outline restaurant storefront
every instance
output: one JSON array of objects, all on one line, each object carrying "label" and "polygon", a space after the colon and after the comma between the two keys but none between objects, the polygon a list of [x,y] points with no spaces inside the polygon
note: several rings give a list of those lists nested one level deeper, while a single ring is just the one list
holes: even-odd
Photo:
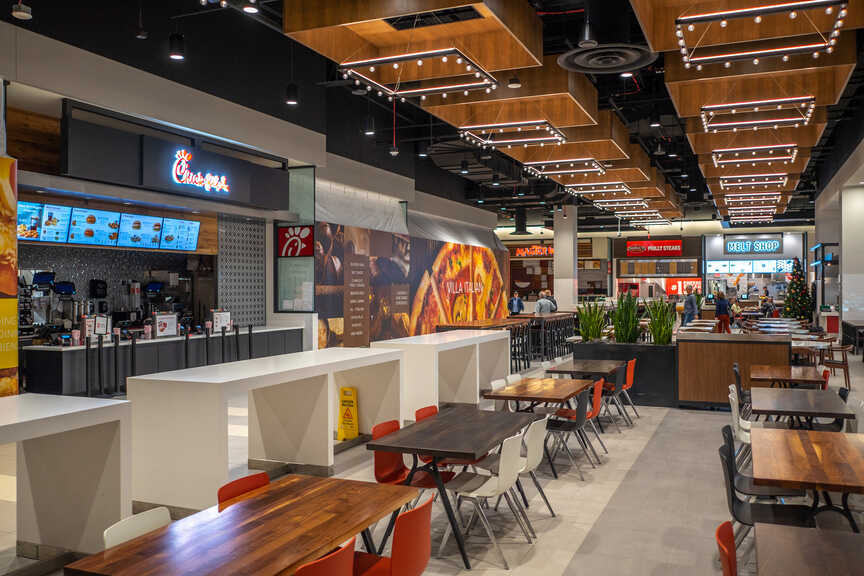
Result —
[{"label": "restaurant storefront", "polygon": [[701,291],[702,281],[699,273],[702,252],[700,239],[695,237],[678,237],[640,238],[617,238],[613,242],[616,295],[627,292],[644,299],[664,298],[682,295],[687,286],[692,286],[696,291]]}]

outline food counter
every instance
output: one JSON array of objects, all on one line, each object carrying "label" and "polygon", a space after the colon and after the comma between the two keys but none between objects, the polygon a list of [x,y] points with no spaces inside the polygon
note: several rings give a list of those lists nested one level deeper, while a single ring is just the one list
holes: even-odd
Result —
[{"label": "food counter", "polygon": [[[70,395],[86,394],[88,372],[92,390],[96,392],[100,389],[98,352],[95,337],[91,342],[89,372],[85,366],[85,346],[66,346],[34,345],[21,347],[27,392]],[[185,337],[179,336],[136,341],[135,362],[137,374],[149,374],[206,365],[208,357],[210,365],[249,358],[249,338],[247,330],[241,330],[239,338],[235,343],[234,333],[228,333],[224,347],[226,357],[222,357],[223,346],[221,333],[210,336],[208,348],[204,335],[190,335],[187,366]],[[257,358],[303,351],[303,336],[301,327],[261,328],[253,328],[252,341],[252,358]],[[113,343],[106,337],[103,346],[101,366],[103,387],[108,390],[115,390],[115,353]],[[131,341],[121,341],[117,357],[119,366],[117,372],[121,385],[132,372]]]},{"label": "food counter", "polygon": [[677,337],[678,355],[678,405],[728,405],[729,385],[735,383],[732,365],[737,362],[740,368],[743,389],[750,389],[749,371],[752,364],[790,365],[791,339],[790,335],[701,333],[679,333]]}]

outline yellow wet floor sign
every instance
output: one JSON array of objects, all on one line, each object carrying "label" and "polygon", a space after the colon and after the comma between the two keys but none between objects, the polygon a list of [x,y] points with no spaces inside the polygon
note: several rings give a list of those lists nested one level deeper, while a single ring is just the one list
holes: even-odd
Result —
[{"label": "yellow wet floor sign", "polygon": [[350,440],[355,438],[359,435],[358,426],[358,414],[357,391],[356,387],[341,387],[339,398],[339,416],[337,438],[338,441]]}]

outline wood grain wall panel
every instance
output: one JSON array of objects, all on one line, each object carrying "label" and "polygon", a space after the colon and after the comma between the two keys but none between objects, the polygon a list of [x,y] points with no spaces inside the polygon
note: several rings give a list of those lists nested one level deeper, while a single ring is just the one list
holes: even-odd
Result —
[{"label": "wood grain wall panel", "polygon": [[60,170],[61,139],[59,119],[27,111],[9,107],[6,111],[7,131],[7,146],[9,156],[18,159],[18,169],[51,174],[59,174]]},{"label": "wood grain wall panel", "polygon": [[732,340],[725,334],[707,335],[702,339],[678,339],[678,387],[679,401],[685,403],[690,402],[728,404],[729,385],[734,384],[733,363],[738,363],[742,376],[742,384],[746,390],[750,388],[749,372],[752,365],[759,364],[788,365],[790,356],[790,345],[788,341],[765,341],[748,337]]},{"label": "wood grain wall panel", "polygon": [[[126,206],[121,203],[115,203],[97,200],[86,200],[65,196],[44,194],[22,191],[19,195],[19,200],[41,203],[55,203],[62,205],[145,215],[197,221],[201,223],[199,231],[198,249],[193,253],[212,255],[218,254],[218,216],[214,214],[194,214],[137,205]],[[99,248],[122,250],[142,250],[131,248],[109,247],[99,246]],[[161,251],[149,249],[144,251]],[[177,251],[163,251],[175,253]],[[33,244],[45,245],[40,243]]]}]

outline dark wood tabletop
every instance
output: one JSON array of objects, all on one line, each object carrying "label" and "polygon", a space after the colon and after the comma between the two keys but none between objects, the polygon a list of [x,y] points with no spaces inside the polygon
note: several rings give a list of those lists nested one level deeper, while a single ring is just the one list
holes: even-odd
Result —
[{"label": "dark wood tabletop", "polygon": [[66,576],[168,574],[227,575],[233,574],[256,575],[292,574],[300,566],[325,554],[416,497],[418,492],[415,488],[330,478],[292,475],[234,499],[221,512],[214,506],[108,550],[72,563],[63,569]]},{"label": "dark wood tabletop", "polygon": [[814,366],[807,366],[771,365],[752,365],[750,371],[750,380],[758,382],[767,382],[771,383],[776,382],[793,383],[820,384],[824,382],[822,375]]},{"label": "dark wood tabletop", "polygon": [[625,366],[627,362],[614,360],[571,359],[559,365],[553,367],[546,370],[546,373],[551,374],[586,375],[590,376],[601,377],[606,376]]},{"label": "dark wood tabletop", "polygon": [[445,458],[476,460],[485,455],[506,438],[512,436],[541,416],[537,414],[522,412],[518,413],[480,410],[472,406],[458,405],[444,409],[437,415],[415,423],[379,439],[368,442],[366,446],[368,450],[420,454]]},{"label": "dark wood tabletop", "polygon": [[864,435],[821,431],[758,428],[754,426],[751,430],[751,440],[754,482],[758,484],[803,490],[823,490],[850,493],[864,493]]},{"label": "dark wood tabletop", "polygon": [[563,404],[593,385],[594,380],[588,380],[557,378],[527,378],[518,383],[495,390],[487,390],[483,392],[484,398],[495,400],[509,400],[531,402]]},{"label": "dark wood tabletop", "polygon": [[439,323],[436,328],[437,331],[446,331],[460,329],[501,329],[528,324],[532,319],[525,317],[511,317],[507,318],[463,321],[444,323]]},{"label": "dark wood tabletop", "polygon": [[772,524],[756,523],[755,528],[755,539],[758,574],[762,576],[814,576],[818,575],[847,576],[860,575],[864,566],[864,535],[837,530],[824,530]]},{"label": "dark wood tabletop", "polygon": [[753,414],[792,416],[854,419],[855,415],[837,393],[830,390],[767,388],[756,387],[751,390],[751,405]]}]

